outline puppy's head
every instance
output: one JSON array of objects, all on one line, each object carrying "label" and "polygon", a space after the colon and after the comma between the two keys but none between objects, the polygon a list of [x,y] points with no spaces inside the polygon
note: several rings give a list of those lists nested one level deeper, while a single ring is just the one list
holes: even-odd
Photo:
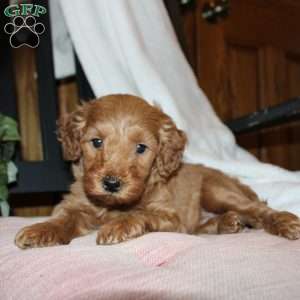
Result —
[{"label": "puppy's head", "polygon": [[128,95],[110,95],[95,101],[88,102],[71,114],[62,118],[59,123],[59,139],[62,144],[65,159],[80,162],[81,168],[80,180],[82,180],[85,192],[87,196],[102,205],[112,206],[133,204],[140,199],[147,185],[159,182],[166,182],[171,175],[179,168],[186,140],[184,133],[178,129],[170,118],[158,109],[148,104],[143,100],[137,97]]}]

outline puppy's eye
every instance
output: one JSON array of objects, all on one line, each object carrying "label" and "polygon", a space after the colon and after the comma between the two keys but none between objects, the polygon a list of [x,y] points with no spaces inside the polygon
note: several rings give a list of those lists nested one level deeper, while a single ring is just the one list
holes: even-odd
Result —
[{"label": "puppy's eye", "polygon": [[147,147],[146,145],[142,144],[137,144],[136,149],[136,153],[141,154],[142,154],[146,151]]},{"label": "puppy's eye", "polygon": [[94,139],[92,139],[91,142],[94,148],[100,148],[102,146],[103,142],[103,140],[96,138]]}]

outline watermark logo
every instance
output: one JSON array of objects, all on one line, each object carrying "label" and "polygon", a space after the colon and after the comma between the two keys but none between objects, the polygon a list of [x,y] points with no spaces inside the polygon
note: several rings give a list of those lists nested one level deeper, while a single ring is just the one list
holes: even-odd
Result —
[{"label": "watermark logo", "polygon": [[5,16],[12,18],[12,21],[6,24],[4,28],[5,33],[9,34],[10,38],[9,40],[11,47],[16,48],[23,46],[27,46],[31,48],[37,48],[40,42],[40,35],[44,33],[45,27],[41,22],[37,22],[36,18],[40,17],[42,15],[47,13],[47,9],[41,5],[25,4],[13,4],[5,8],[4,12]]}]

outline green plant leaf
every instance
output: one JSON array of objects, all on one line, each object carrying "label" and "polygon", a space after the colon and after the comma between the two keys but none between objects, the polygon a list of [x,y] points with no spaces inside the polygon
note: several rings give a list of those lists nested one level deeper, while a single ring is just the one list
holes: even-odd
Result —
[{"label": "green plant leaf", "polygon": [[[7,163],[3,161],[0,161],[0,189],[2,185],[3,186],[6,186],[8,183],[8,174]],[[1,195],[0,193],[0,197],[1,199]]]},{"label": "green plant leaf", "polygon": [[17,124],[15,120],[7,116],[5,116],[2,114],[0,114],[0,141],[16,141],[20,140],[20,136],[19,136]]},{"label": "green plant leaf", "polygon": [[9,215],[10,208],[8,203],[5,199],[5,201],[0,201],[0,205],[1,213],[3,217],[8,217]]},{"label": "green plant leaf", "polygon": [[15,142],[2,142],[0,145],[0,159],[1,161],[5,161],[7,162],[11,160],[15,151]]},{"label": "green plant leaf", "polygon": [[8,196],[8,189],[6,185],[0,185],[0,202],[5,201],[7,200]]},{"label": "green plant leaf", "polygon": [[7,184],[16,180],[16,176],[17,170],[16,166],[10,161],[12,158],[15,151],[15,142],[20,140],[20,138],[16,121],[13,119],[0,113],[0,209],[3,216],[9,216],[9,205],[7,201],[8,197],[8,189]]}]

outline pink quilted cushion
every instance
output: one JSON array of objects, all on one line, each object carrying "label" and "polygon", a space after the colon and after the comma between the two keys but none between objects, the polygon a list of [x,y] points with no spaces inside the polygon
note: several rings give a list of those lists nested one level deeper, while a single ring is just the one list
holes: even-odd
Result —
[{"label": "pink quilted cushion", "polygon": [[21,227],[36,222],[38,219],[10,218],[0,218],[0,300],[71,299],[123,299],[241,299],[245,300],[250,299],[300,299],[300,241],[288,241],[281,238],[269,235],[261,231],[251,231],[239,234],[216,236],[194,236],[171,233],[152,233],[124,244],[109,246],[96,246],[95,241],[95,234],[76,239],[70,245],[30,250],[20,250],[13,245],[14,235]]}]

